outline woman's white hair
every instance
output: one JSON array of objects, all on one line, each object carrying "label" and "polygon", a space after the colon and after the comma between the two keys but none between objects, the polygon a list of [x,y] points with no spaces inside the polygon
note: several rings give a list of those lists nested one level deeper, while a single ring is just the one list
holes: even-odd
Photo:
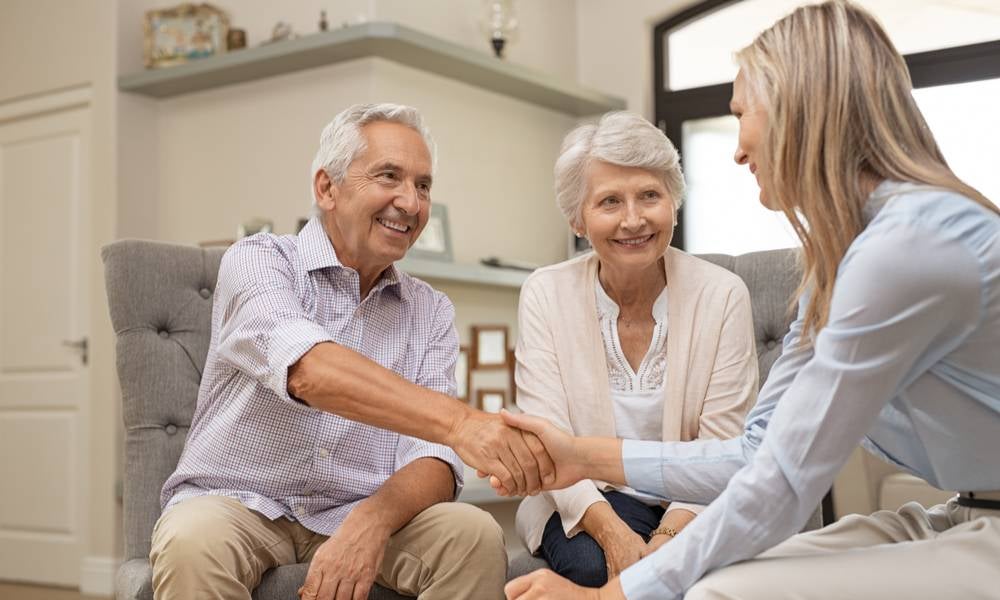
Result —
[{"label": "woman's white hair", "polygon": [[596,124],[582,125],[570,132],[564,140],[554,169],[556,201],[571,227],[576,228],[580,225],[582,205],[586,193],[587,169],[591,161],[602,161],[614,165],[639,168],[649,171],[661,179],[676,209],[680,207],[684,192],[684,181],[677,149],[661,131],[639,115],[628,111],[607,112]]},{"label": "woman's white hair", "polygon": [[436,148],[432,138],[417,109],[408,106],[388,103],[354,104],[341,112],[322,130],[319,148],[313,160],[310,183],[320,169],[324,170],[334,183],[341,183],[346,175],[349,166],[366,148],[366,140],[360,129],[366,124],[379,121],[389,121],[406,125],[420,134],[431,156],[432,171],[436,163]]}]

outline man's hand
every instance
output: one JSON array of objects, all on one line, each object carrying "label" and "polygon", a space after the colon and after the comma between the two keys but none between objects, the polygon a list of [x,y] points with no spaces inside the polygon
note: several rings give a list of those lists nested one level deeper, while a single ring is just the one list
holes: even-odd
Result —
[{"label": "man's hand", "polygon": [[304,584],[297,592],[302,600],[366,600],[382,561],[386,545],[391,533],[378,523],[361,519],[353,520],[349,517],[334,534],[317,549],[312,559]]},{"label": "man's hand", "polygon": [[[555,476],[550,482],[546,481],[543,489],[561,489],[569,486],[584,478],[583,466],[579,461],[580,457],[574,443],[576,438],[558,428],[544,418],[522,414],[513,414],[503,409],[500,413],[504,423],[522,430],[540,439],[554,464]],[[480,475],[491,474],[490,482],[495,491],[502,496],[515,495],[498,474],[486,469],[480,469]]]},{"label": "man's hand", "polygon": [[534,434],[506,425],[500,416],[469,410],[454,424],[445,443],[454,449],[464,462],[480,472],[493,474],[508,495],[528,495],[537,493],[543,486],[550,487],[556,480],[556,471],[553,462],[541,441]]},{"label": "man's hand", "polygon": [[507,583],[504,590],[508,600],[626,600],[617,579],[611,581],[602,588],[589,588],[578,586],[548,569],[541,569],[515,579]]}]

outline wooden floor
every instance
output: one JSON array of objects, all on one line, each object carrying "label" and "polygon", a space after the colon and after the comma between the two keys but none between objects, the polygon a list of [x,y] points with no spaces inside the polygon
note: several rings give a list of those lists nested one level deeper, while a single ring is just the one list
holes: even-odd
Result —
[{"label": "wooden floor", "polygon": [[77,590],[73,589],[47,587],[19,584],[0,583],[0,600],[106,600],[111,597],[83,595]]}]

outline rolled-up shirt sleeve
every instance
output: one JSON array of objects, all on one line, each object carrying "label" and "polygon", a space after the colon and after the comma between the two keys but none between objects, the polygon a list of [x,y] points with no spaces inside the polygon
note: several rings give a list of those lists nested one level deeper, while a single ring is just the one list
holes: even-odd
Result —
[{"label": "rolled-up shirt sleeve", "polygon": [[[981,313],[981,283],[976,259],[966,248],[929,230],[911,225],[901,225],[858,240],[841,265],[826,326],[817,335],[812,354],[796,373],[780,372],[777,376],[791,379],[778,398],[761,398],[772,403],[770,422],[762,421],[768,431],[752,456],[748,436],[754,435],[755,410],[750,414],[742,441],[695,443],[696,448],[663,450],[660,457],[669,463],[682,455],[683,468],[665,465],[651,482],[672,495],[698,495],[692,480],[701,472],[694,464],[712,465],[716,460],[736,468],[740,459],[747,461],[716,500],[673,541],[621,573],[621,584],[628,600],[678,598],[709,570],[753,557],[797,532],[806,521],[848,457],[899,388],[937,362],[974,329]],[[650,477],[649,468],[637,472],[624,455],[627,476]]]},{"label": "rolled-up shirt sleeve", "polygon": [[286,401],[299,404],[287,391],[287,370],[316,344],[333,340],[330,334],[311,318],[301,300],[291,263],[280,247],[269,236],[254,236],[237,242],[225,254],[221,262],[214,302],[220,304],[217,353],[220,360],[249,375]]},{"label": "rolled-up shirt sleeve", "polygon": [[[458,337],[454,324],[455,311],[451,301],[443,294],[437,294],[437,305],[434,316],[431,340],[424,350],[419,371],[415,384],[452,396],[456,393],[455,367],[457,362],[459,347]],[[458,497],[464,485],[464,464],[455,452],[446,446],[429,442],[400,434],[396,452],[396,470],[418,459],[430,457],[442,460],[451,467],[455,480],[454,498]]]}]

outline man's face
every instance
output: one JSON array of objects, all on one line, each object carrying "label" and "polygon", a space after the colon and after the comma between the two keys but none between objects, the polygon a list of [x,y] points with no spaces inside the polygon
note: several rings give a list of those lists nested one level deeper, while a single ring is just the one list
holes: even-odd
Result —
[{"label": "man's face", "polygon": [[393,122],[380,121],[367,124],[360,129],[366,140],[366,148],[349,166],[344,180],[339,183],[328,182],[328,187],[324,190],[324,173],[317,174],[317,203],[323,211],[323,223],[341,262],[365,275],[379,272],[392,263],[402,258],[421,233],[428,219],[432,178],[430,153],[420,134],[406,125]]}]

